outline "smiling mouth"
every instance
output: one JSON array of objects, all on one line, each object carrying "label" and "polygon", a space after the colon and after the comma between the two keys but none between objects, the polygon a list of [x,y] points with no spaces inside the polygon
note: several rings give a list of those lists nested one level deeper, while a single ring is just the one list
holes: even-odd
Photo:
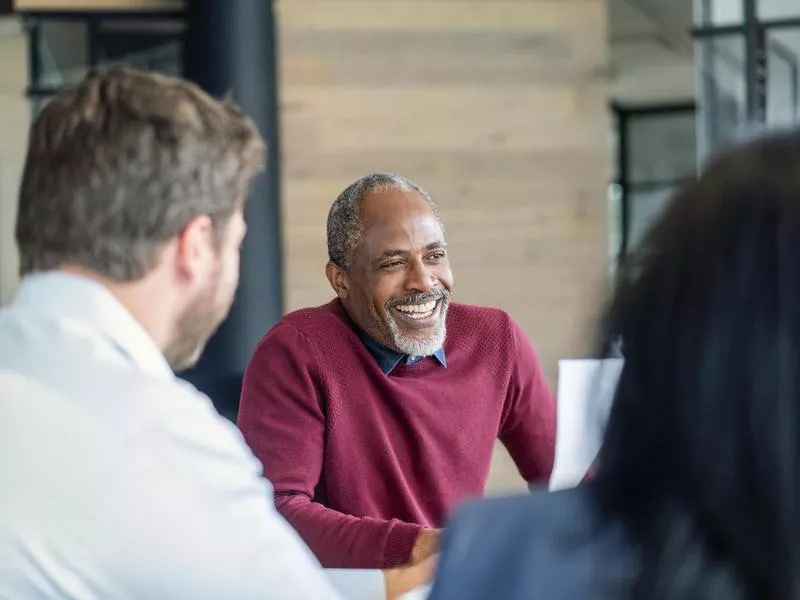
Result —
[{"label": "smiling mouth", "polygon": [[419,304],[412,304],[400,305],[392,308],[407,318],[415,320],[423,320],[431,317],[436,311],[441,299],[439,299]]}]

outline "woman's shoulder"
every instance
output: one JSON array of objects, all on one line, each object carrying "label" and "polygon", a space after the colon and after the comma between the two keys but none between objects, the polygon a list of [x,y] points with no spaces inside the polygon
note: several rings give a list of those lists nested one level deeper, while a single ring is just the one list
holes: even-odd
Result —
[{"label": "woman's shoulder", "polygon": [[483,598],[591,598],[598,585],[605,590],[626,580],[631,571],[631,552],[620,526],[602,522],[597,511],[591,486],[583,485],[573,489],[554,492],[538,492],[522,495],[469,502],[458,509],[445,530],[437,579],[432,591],[431,600],[447,600],[460,597]]}]

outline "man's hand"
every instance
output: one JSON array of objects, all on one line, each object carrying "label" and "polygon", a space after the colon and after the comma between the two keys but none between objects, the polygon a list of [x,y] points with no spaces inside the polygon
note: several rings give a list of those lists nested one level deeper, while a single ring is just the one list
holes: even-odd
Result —
[{"label": "man's hand", "polygon": [[406,566],[392,569],[388,569],[383,571],[385,582],[387,600],[396,600],[411,591],[421,586],[428,584],[433,578],[434,573],[438,556],[432,555],[420,562]]},{"label": "man's hand", "polygon": [[422,529],[418,535],[412,550],[411,559],[411,564],[416,564],[423,561],[438,551],[438,544],[442,529]]},{"label": "man's hand", "polygon": [[419,534],[412,550],[411,560],[408,565],[383,571],[386,585],[386,592],[387,600],[395,600],[407,593],[419,587],[427,584],[432,580],[436,564],[439,538],[441,534],[441,529],[422,529]]}]

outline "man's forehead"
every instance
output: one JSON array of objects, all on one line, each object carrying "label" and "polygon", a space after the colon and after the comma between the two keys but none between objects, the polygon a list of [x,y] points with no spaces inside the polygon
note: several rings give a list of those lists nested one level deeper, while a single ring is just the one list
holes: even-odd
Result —
[{"label": "man's forehead", "polygon": [[369,221],[376,225],[380,225],[384,221],[408,214],[427,213],[435,217],[433,209],[427,200],[414,190],[407,190],[391,187],[377,190],[372,192],[363,198],[360,204],[360,215],[365,224]]},{"label": "man's forehead", "polygon": [[396,229],[404,229],[414,226],[418,226],[427,222],[434,223],[438,226],[439,220],[431,204],[423,197],[414,191],[398,190],[387,190],[371,194],[363,199],[361,206],[361,217],[363,233],[367,234],[372,232]]},{"label": "man's forehead", "polygon": [[427,200],[415,192],[400,190],[387,190],[368,195],[362,203],[361,219],[363,224],[362,239],[358,249],[371,258],[387,250],[400,251],[410,251],[421,250],[435,243],[444,243],[444,235],[438,217]]}]

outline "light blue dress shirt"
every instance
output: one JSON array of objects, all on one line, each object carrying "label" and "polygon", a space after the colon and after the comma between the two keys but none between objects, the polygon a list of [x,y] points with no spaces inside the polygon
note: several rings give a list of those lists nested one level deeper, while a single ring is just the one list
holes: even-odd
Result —
[{"label": "light blue dress shirt", "polygon": [[292,528],[274,509],[271,487],[237,429],[218,415],[208,398],[175,376],[152,338],[104,286],[90,280],[54,271],[25,278],[12,304],[0,314],[0,597],[35,599],[153,598],[164,599],[240,598],[311,599],[379,599],[386,595],[380,571],[325,571]]}]

